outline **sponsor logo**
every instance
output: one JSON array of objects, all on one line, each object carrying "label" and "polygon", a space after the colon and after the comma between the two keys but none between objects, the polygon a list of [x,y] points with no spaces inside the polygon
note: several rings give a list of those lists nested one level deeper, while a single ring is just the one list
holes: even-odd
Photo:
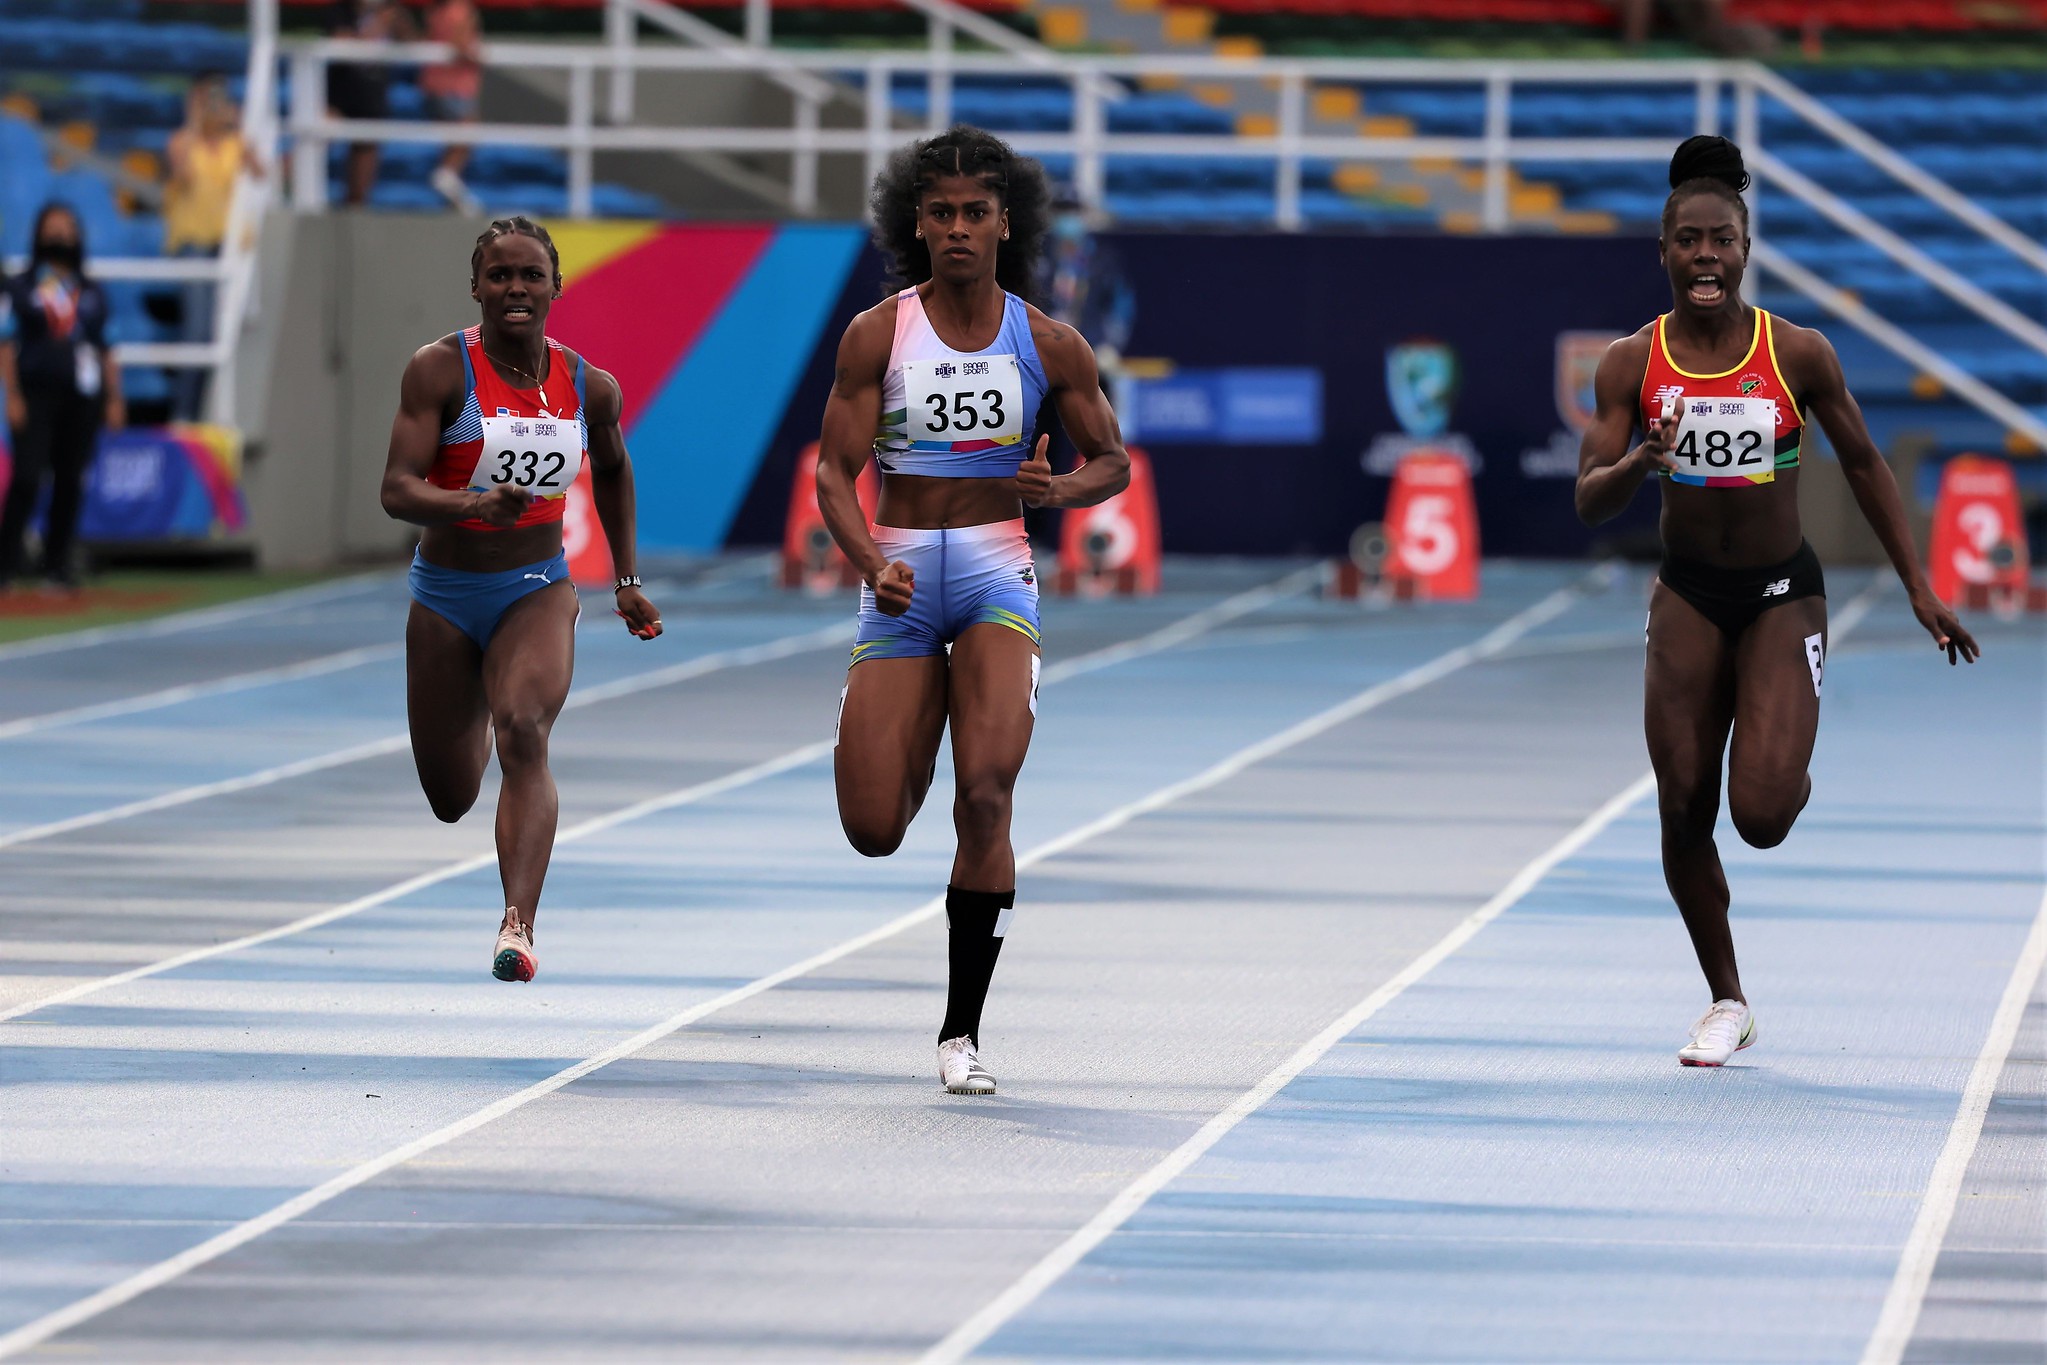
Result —
[{"label": "sponsor logo", "polygon": [[1761,595],[1767,597],[1787,594],[1790,586],[1790,580],[1786,578],[1777,580],[1766,585],[1762,590]]},{"label": "sponsor logo", "polygon": [[1619,335],[1605,332],[1567,331],[1558,334],[1555,341],[1554,393],[1557,412],[1566,429],[1581,436],[1590,426],[1596,415],[1595,379],[1598,366],[1606,351]]},{"label": "sponsor logo", "polygon": [[987,361],[965,362],[962,367],[962,373],[966,376],[979,376],[988,374],[991,370]]},{"label": "sponsor logo", "polygon": [[1651,402],[1659,406],[1666,399],[1676,400],[1684,398],[1684,386],[1680,384],[1667,384],[1658,388],[1653,392]]},{"label": "sponsor logo", "polygon": [[1460,375],[1457,354],[1448,344],[1418,338],[1390,348],[1386,355],[1386,381],[1390,406],[1404,431],[1410,436],[1428,438],[1440,436],[1448,430],[1458,392]]},{"label": "sponsor logo", "polygon": [[958,374],[958,367],[950,362],[941,361],[934,365],[933,370],[934,376],[940,378],[951,378]]},{"label": "sponsor logo", "polygon": [[1376,477],[1391,477],[1407,455],[1418,453],[1450,456],[1462,462],[1474,478],[1483,470],[1483,459],[1466,434],[1454,432],[1431,438],[1391,433],[1377,434],[1361,456],[1361,466],[1366,474]]},{"label": "sponsor logo", "polygon": [[532,433],[532,427],[526,422],[519,420],[514,420],[510,425],[509,430],[513,436],[523,438]]},{"label": "sponsor logo", "polygon": [[1711,400],[1696,400],[1691,405],[1691,412],[1695,415],[1710,415],[1714,409]]}]

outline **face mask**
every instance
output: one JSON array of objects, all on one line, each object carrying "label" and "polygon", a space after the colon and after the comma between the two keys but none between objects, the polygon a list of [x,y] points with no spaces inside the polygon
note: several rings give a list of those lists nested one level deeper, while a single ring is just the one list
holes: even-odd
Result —
[{"label": "face mask", "polygon": [[46,263],[75,271],[79,269],[82,261],[82,253],[80,245],[74,242],[45,241],[35,244],[32,258],[39,263]]}]

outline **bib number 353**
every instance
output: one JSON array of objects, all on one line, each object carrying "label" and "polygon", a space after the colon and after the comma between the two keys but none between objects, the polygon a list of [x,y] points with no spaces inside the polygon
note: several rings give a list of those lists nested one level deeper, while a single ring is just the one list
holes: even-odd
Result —
[{"label": "bib number 353", "polygon": [[913,440],[957,443],[973,441],[1012,442],[1020,439],[1024,420],[1021,375],[1014,355],[988,355],[965,358],[905,362],[904,371],[909,433]]},{"label": "bib number 353", "polygon": [[1774,482],[1777,405],[1774,399],[1702,397],[1683,400],[1681,421],[1672,456],[1680,467],[1679,480],[1703,483],[1708,478],[1738,478],[1746,482]]},{"label": "bib number 353", "polygon": [[484,491],[507,487],[523,489],[542,499],[564,497],[580,470],[582,459],[582,431],[574,419],[538,418],[503,416],[482,418],[484,442],[469,488]]}]

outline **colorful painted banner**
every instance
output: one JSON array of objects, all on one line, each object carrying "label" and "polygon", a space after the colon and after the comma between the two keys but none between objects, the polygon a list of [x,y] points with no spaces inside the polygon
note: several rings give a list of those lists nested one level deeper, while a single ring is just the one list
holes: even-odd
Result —
[{"label": "colorful painted banner", "polygon": [[624,397],[623,426],[635,469],[640,547],[654,551],[708,552],[722,548],[781,426],[794,392],[819,346],[836,339],[823,335],[836,310],[867,234],[856,225],[730,225],[605,223],[565,225],[555,231],[565,288],[550,317],[549,333],[619,379]]},{"label": "colorful painted banner", "polygon": [[77,534],[88,543],[213,540],[231,536],[246,528],[247,511],[241,488],[241,441],[238,433],[227,427],[177,423],[169,427],[135,428],[103,435],[88,476]]}]

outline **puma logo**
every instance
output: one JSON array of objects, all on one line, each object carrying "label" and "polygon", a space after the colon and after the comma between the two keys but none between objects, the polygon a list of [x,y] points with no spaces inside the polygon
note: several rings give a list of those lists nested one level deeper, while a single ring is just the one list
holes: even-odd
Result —
[{"label": "puma logo", "polygon": [[521,580],[536,580],[546,583],[551,583],[551,581],[545,573],[524,573]]}]

